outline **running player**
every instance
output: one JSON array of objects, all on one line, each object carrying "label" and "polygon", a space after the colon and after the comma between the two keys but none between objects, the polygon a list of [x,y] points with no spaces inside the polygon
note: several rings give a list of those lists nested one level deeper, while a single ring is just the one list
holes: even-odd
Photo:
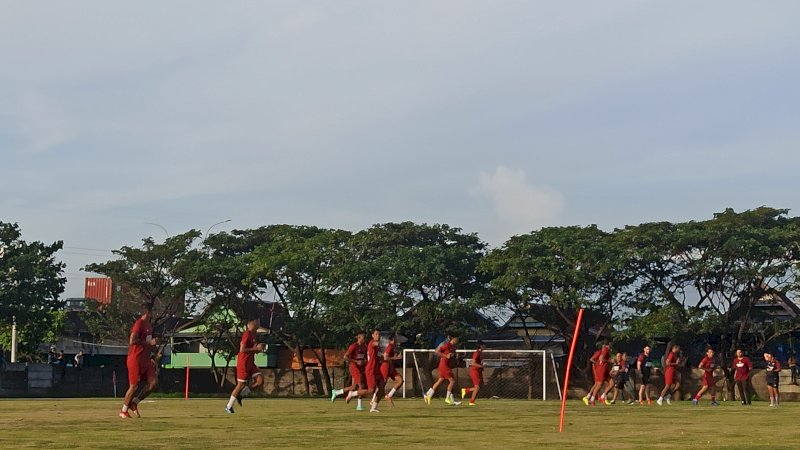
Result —
[{"label": "running player", "polygon": [[353,398],[358,397],[357,410],[364,410],[361,401],[361,396],[366,395],[365,368],[367,350],[366,343],[366,332],[359,332],[356,336],[356,341],[349,346],[344,356],[349,369],[351,380],[351,384],[343,389],[333,390],[331,397],[333,403],[338,396],[347,393],[346,402],[349,403]]},{"label": "running player", "polygon": [[[155,388],[157,384],[154,362],[150,354],[157,344],[157,339],[152,337],[153,331],[150,321],[152,314],[152,303],[143,303],[141,310],[141,317],[133,324],[129,337],[129,348],[126,363],[128,371],[129,387],[125,395],[123,406],[119,414],[120,418],[130,418],[129,411],[140,417],[138,406],[139,402],[147,397]],[[147,382],[139,390],[140,382]]]},{"label": "running player", "polygon": [[674,344],[665,357],[664,378],[665,385],[656,403],[660,406],[662,405],[664,400],[671,405],[671,394],[677,389],[678,383],[677,377],[678,355],[680,348],[679,344]]},{"label": "running player", "polygon": [[717,369],[718,365],[717,361],[714,355],[714,350],[710,346],[707,350],[706,355],[701,361],[698,367],[704,371],[703,378],[702,387],[694,397],[692,401],[694,405],[698,405],[699,400],[706,391],[709,391],[711,396],[711,406],[720,406],[716,401],[716,382],[714,378],[714,371]]},{"label": "running player", "polygon": [[[587,395],[583,399],[584,404],[594,406],[596,398],[602,389],[604,394],[599,395],[600,400],[607,405],[611,404],[606,398],[606,394],[613,386],[613,381],[610,377],[610,368],[608,362],[610,355],[611,348],[607,341],[603,341],[602,347],[594,353],[590,359],[592,366],[594,380],[594,384]],[[603,385],[609,382],[607,387],[603,390]]]},{"label": "running player", "polygon": [[650,378],[653,364],[650,355],[651,347],[646,345],[643,349],[642,353],[639,354],[636,365],[636,371],[639,375],[641,384],[639,390],[639,404],[644,405],[645,397],[648,405],[652,405],[652,401],[650,397]]},{"label": "running player", "polygon": [[402,359],[402,358],[396,350],[396,334],[392,334],[389,339],[389,341],[383,354],[383,358],[380,367],[380,374],[385,384],[390,380],[394,380],[394,385],[390,391],[386,394],[386,401],[394,407],[393,396],[404,383],[402,376],[396,371],[395,365],[395,361]]},{"label": "running player", "polygon": [[381,334],[380,330],[374,329],[371,335],[372,339],[367,343],[367,361],[365,370],[367,389],[367,395],[372,394],[372,398],[370,404],[370,412],[375,413],[379,412],[377,408],[384,386],[384,381],[381,375],[380,367],[381,363],[380,359],[380,342]]},{"label": "running player", "polygon": [[475,406],[477,395],[483,383],[483,367],[482,354],[486,347],[485,343],[480,340],[477,343],[477,347],[472,356],[472,364],[469,372],[473,385],[471,388],[462,388],[461,393],[462,401],[468,393],[471,393],[471,397],[469,401],[469,406]]},{"label": "running player", "polygon": [[779,373],[781,370],[781,365],[771,352],[764,352],[764,358],[767,363],[766,372],[766,379],[770,401],[770,407],[776,407],[780,404],[779,385]]},{"label": "running player", "polygon": [[440,384],[446,380],[448,381],[447,391],[445,403],[449,405],[453,405],[457,406],[461,404],[454,399],[452,392],[455,382],[451,369],[457,355],[456,350],[456,346],[458,342],[458,337],[454,336],[447,336],[446,341],[441,344],[436,351],[440,358],[438,367],[439,375],[437,380],[431,388],[425,394],[424,399],[429,406],[431,403],[432,397]]},{"label": "running player", "polygon": [[239,352],[237,356],[237,384],[234,388],[225,410],[229,415],[234,413],[233,405],[235,401],[241,406],[243,396],[247,396],[251,390],[263,385],[263,376],[261,372],[255,364],[255,354],[264,351],[264,344],[257,343],[257,331],[260,326],[260,319],[254,318],[247,321],[247,327],[241,338],[240,343]]},{"label": "running player", "polygon": [[734,374],[734,378],[741,400],[742,405],[751,405],[751,400],[749,394],[748,384],[750,371],[752,370],[752,364],[748,357],[744,356],[742,349],[737,349],[735,358],[732,363],[735,372]]}]

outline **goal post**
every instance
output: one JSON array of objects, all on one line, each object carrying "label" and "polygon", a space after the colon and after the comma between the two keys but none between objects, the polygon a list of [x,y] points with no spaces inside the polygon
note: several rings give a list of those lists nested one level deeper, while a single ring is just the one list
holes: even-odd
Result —
[{"label": "goal post", "polygon": [[[553,371],[545,350],[502,350],[484,349],[483,354],[483,385],[478,397],[489,398],[532,399],[547,400],[548,373]],[[402,372],[405,382],[402,388],[402,398],[422,397],[424,391],[431,387],[438,377],[438,368],[439,356],[434,349],[403,349]],[[472,386],[469,372],[472,361],[471,357],[474,350],[464,350],[458,349],[457,354],[458,358],[452,373],[456,380],[454,394],[462,388]],[[444,382],[437,393],[442,394],[447,386]]]}]

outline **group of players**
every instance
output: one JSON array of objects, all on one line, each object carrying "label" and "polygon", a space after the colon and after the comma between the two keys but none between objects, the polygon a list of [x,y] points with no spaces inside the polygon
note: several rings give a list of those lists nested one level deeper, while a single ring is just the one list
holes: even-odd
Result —
[{"label": "group of players", "polygon": [[[358,333],[355,342],[350,345],[345,355],[352,381],[348,387],[332,390],[331,401],[346,393],[346,402],[357,399],[357,410],[363,410],[362,398],[370,398],[370,412],[380,412],[377,408],[382,397],[392,405],[394,395],[404,382],[394,363],[402,357],[396,349],[396,336],[392,335],[385,349],[380,349],[381,331],[374,329],[367,343],[365,332]],[[157,344],[150,321],[152,314],[152,304],[143,304],[140,318],[136,320],[129,336],[129,348],[127,362],[129,385],[119,417],[130,418],[132,414],[139,417],[138,405],[157,387],[155,364],[151,354]],[[242,399],[264,382],[262,373],[255,363],[255,354],[264,351],[264,344],[257,343],[257,331],[261,325],[258,318],[248,320],[246,329],[242,336],[237,357],[236,384],[225,408],[226,413],[235,414],[234,404],[242,405]],[[434,392],[444,381],[448,382],[445,403],[449,405],[461,405],[455,399],[452,392],[455,382],[452,369],[456,361],[456,348],[458,337],[450,336],[436,349],[440,358],[438,379],[424,395],[426,403],[430,405]],[[481,341],[473,354],[470,371],[473,387],[460,389],[462,399],[471,394],[469,405],[473,407],[482,382],[483,369],[482,354],[485,346]],[[390,380],[395,384],[385,393],[386,385]]]},{"label": "group of players", "polygon": [[[634,387],[638,383],[638,401],[639,405],[652,404],[650,393],[652,385],[650,379],[656,369],[652,360],[650,346],[645,346],[636,359],[634,364],[629,366],[626,353],[618,353],[612,359],[610,346],[606,341],[590,358],[594,383],[582,399],[585,404],[594,406],[597,400],[606,405],[615,404],[619,394],[625,402],[626,385],[633,370]],[[681,382],[679,368],[685,365],[686,359],[682,356],[678,343],[668,348],[663,361],[664,385],[656,402],[659,406],[665,403],[670,404],[672,396],[678,389]],[[697,367],[703,371],[702,387],[692,398],[693,405],[698,405],[700,400],[706,392],[711,396],[711,406],[717,406],[715,372],[722,369],[714,349],[709,347]],[[734,381],[743,405],[751,405],[748,383],[753,366],[749,358],[745,356],[742,350],[738,349],[730,367],[734,373]],[[780,362],[768,351],[763,354],[766,365],[766,378],[771,407],[777,407],[780,401],[779,382]],[[636,403],[634,392],[627,403],[632,404]],[[609,395],[613,388],[613,395],[609,400]]]}]

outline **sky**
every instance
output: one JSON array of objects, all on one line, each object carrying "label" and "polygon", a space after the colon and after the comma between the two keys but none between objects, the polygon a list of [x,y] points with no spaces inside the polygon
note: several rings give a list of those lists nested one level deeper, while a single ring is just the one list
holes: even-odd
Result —
[{"label": "sky", "polygon": [[706,219],[728,207],[743,210],[765,205],[799,211],[800,137],[800,5],[793,1],[684,1],[662,2],[620,1],[320,1],[24,2],[0,0],[0,221],[18,222],[26,240],[64,241],[68,297],[82,296],[85,264],[110,259],[110,250],[153,238],[216,225],[211,232],[287,223],[360,230],[376,223],[405,220],[456,225],[498,247],[510,236],[549,226],[597,224],[606,229],[650,221]]}]

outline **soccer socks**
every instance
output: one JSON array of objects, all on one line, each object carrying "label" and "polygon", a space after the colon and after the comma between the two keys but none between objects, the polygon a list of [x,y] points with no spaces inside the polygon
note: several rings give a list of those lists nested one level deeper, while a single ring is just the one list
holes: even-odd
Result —
[{"label": "soccer socks", "polygon": [[344,390],[342,389],[335,389],[334,392],[335,395],[338,396],[343,394],[344,392]]},{"label": "soccer socks", "polygon": [[129,407],[128,406],[127,404],[123,404],[122,408],[122,412],[124,413],[128,412]]},{"label": "soccer socks", "polygon": [[357,408],[362,408],[362,399],[359,397],[357,400]]},{"label": "soccer socks", "polygon": [[236,401],[236,397],[235,396],[231,396],[228,401],[227,406],[228,409],[232,409],[235,401]]},{"label": "soccer socks", "polygon": [[434,392],[435,391],[431,388],[430,387],[426,394],[426,396],[431,397],[433,396]]},{"label": "soccer socks", "polygon": [[396,392],[396,389],[394,388],[393,387],[387,395],[391,399]]}]

